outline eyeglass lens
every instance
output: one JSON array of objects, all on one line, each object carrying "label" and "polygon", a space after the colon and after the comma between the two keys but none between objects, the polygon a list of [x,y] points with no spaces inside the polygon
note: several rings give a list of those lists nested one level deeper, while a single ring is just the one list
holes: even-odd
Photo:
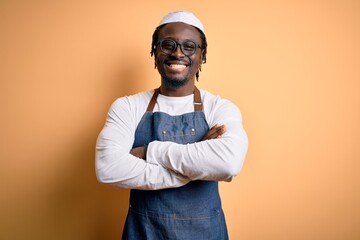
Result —
[{"label": "eyeglass lens", "polygon": [[167,54],[170,54],[176,51],[178,45],[180,45],[181,51],[182,49],[183,54],[189,56],[194,54],[196,50],[197,46],[198,45],[194,42],[190,40],[185,41],[181,43],[179,43],[171,39],[162,39],[164,40],[160,40],[160,47],[163,52]]}]

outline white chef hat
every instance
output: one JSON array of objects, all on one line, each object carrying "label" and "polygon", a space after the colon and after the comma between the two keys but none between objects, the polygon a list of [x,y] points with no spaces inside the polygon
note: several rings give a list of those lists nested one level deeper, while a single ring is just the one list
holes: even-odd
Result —
[{"label": "white chef hat", "polygon": [[199,29],[205,34],[204,28],[203,25],[199,19],[192,13],[188,11],[182,10],[183,11],[179,11],[171,12],[164,16],[164,17],[160,23],[159,26],[169,23],[178,22],[186,23],[187,24],[195,27]]}]

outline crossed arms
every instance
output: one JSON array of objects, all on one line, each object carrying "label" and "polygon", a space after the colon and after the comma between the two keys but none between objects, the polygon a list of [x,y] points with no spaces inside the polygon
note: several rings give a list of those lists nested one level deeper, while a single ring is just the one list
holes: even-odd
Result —
[{"label": "crossed arms", "polygon": [[109,112],[105,125],[98,138],[96,149],[96,170],[98,181],[124,188],[155,190],[159,189],[179,187],[184,185],[193,180],[229,181],[240,172],[247,150],[247,137],[242,125],[241,115],[237,107],[229,102],[225,102],[216,107],[209,122],[211,128],[200,142],[185,145],[169,142],[153,141],[148,145],[146,155],[143,147],[132,148],[136,126],[133,123],[132,115],[127,103],[122,98],[114,103]]}]

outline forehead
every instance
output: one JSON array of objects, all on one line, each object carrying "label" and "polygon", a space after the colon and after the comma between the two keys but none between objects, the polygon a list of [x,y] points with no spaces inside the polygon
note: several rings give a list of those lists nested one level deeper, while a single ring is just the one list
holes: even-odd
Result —
[{"label": "forehead", "polygon": [[200,32],[194,27],[190,25],[183,23],[169,23],[162,28],[160,29],[158,38],[160,39],[167,38],[171,38],[177,40],[193,40],[197,42],[201,42]]}]

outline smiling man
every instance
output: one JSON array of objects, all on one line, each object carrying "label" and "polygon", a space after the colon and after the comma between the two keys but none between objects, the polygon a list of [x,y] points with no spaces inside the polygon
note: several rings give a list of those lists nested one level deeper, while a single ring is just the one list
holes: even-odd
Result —
[{"label": "smiling man", "polygon": [[104,127],[98,138],[96,149],[96,169],[97,177],[100,182],[131,189],[129,210],[123,233],[123,239],[183,239],[210,240],[229,239],[218,188],[218,181],[229,181],[240,172],[247,150],[248,143],[246,134],[243,128],[241,114],[238,108],[231,102],[214,95],[205,90],[199,90],[195,85],[195,79],[198,79],[202,64],[206,62],[207,44],[203,25],[192,13],[185,11],[176,11],[166,15],[154,32],[151,53],[155,61],[155,65],[161,77],[161,86],[156,89],[117,99],[111,107]]},{"label": "smiling man", "polygon": [[202,63],[202,57],[203,55],[201,46],[198,44],[202,42],[199,31],[195,28],[184,23],[176,22],[175,23],[164,25],[156,38],[161,39],[158,43],[161,51],[160,52],[154,51],[156,64],[162,79],[162,86],[165,88],[178,90],[181,87],[189,86],[188,91],[193,92],[193,85],[190,81],[195,75],[199,69]]}]

